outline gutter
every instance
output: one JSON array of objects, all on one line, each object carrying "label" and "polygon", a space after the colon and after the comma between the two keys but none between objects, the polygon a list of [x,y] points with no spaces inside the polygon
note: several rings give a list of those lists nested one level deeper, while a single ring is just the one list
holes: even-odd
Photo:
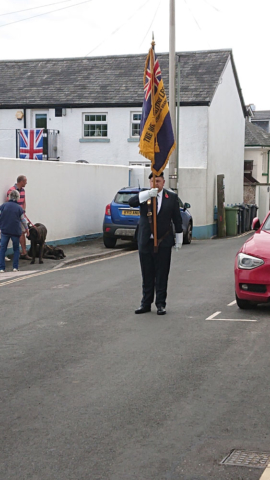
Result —
[{"label": "gutter", "polygon": [[257,147],[261,148],[270,147],[270,145],[265,145],[257,144],[247,145],[249,144],[245,145],[245,147],[252,147],[257,148]]},{"label": "gutter", "polygon": [[[66,103],[48,103],[38,104],[40,103],[32,104],[20,104],[10,105],[0,104],[0,109],[9,109],[24,108],[31,109],[58,108],[56,107],[63,108],[116,108],[120,107],[135,108],[142,108],[142,102],[138,103],[133,102],[127,103],[70,103],[64,102]],[[208,100],[204,101],[200,101],[180,102],[180,106],[184,107],[197,106],[210,106],[211,101]]]}]

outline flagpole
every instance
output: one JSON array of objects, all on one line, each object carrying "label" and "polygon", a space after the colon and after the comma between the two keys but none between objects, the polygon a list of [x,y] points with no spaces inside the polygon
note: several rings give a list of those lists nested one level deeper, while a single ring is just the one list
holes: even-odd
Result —
[{"label": "flagpole", "polygon": [[[155,117],[155,100],[154,79],[154,48],[155,44],[154,39],[154,35],[152,32],[152,41],[151,45],[152,45],[150,56],[150,60],[151,82],[151,93],[152,101],[153,117]],[[153,196],[153,225],[154,247],[154,253],[157,253],[158,249],[157,236],[157,198]],[[153,177],[153,188],[156,188],[155,179],[156,175],[152,169]]]}]

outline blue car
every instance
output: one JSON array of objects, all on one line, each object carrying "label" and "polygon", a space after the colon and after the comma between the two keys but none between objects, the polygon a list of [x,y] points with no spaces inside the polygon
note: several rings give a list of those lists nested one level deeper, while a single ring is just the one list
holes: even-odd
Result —
[{"label": "blue car", "polygon": [[[140,209],[130,207],[128,202],[131,197],[138,194],[141,190],[148,190],[145,188],[140,188],[126,187],[118,191],[113,201],[106,206],[103,227],[103,241],[106,248],[114,248],[118,239],[135,241],[134,235],[139,221],[140,213]],[[179,197],[179,206],[181,214],[183,227],[183,243],[190,245],[192,238],[193,219],[187,208],[190,208],[190,204],[186,203],[183,204]]]}]

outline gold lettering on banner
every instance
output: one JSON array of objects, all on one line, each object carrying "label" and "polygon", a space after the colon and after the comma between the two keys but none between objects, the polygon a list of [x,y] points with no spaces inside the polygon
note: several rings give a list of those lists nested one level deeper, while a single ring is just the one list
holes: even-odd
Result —
[{"label": "gold lettering on banner", "polygon": [[155,125],[150,123],[146,132],[143,140],[149,143],[152,140],[155,129]]}]

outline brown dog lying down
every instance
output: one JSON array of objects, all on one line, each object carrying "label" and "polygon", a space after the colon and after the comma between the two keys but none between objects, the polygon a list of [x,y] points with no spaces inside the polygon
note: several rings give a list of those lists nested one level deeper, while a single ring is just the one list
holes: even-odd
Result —
[{"label": "brown dog lying down", "polygon": [[31,242],[31,255],[32,259],[31,264],[34,264],[37,253],[37,247],[39,244],[39,263],[42,264],[43,262],[42,258],[43,256],[43,251],[46,238],[47,234],[47,230],[45,226],[41,223],[37,223],[33,226],[29,226],[29,234],[27,237]]},{"label": "brown dog lying down", "polygon": [[[57,246],[52,246],[45,244],[44,243],[43,252],[43,258],[52,259],[57,260],[65,258],[66,256],[61,248]],[[36,255],[39,255],[39,245],[37,245],[36,251]],[[30,257],[32,253],[30,248],[28,252],[28,254]]]}]

